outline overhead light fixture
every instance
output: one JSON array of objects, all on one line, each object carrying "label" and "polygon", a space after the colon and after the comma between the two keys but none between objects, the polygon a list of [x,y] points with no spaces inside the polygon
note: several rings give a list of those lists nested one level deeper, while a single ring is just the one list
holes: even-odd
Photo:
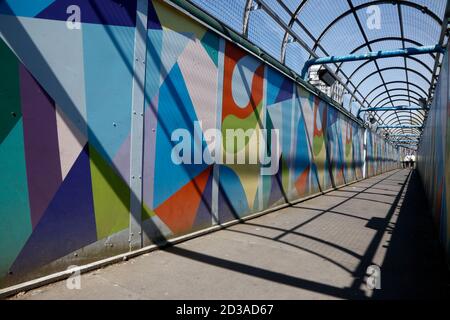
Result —
[{"label": "overhead light fixture", "polygon": [[336,81],[336,80],[334,77],[327,69],[323,68],[318,71],[318,73],[319,79],[327,85],[327,86],[331,87]]},{"label": "overhead light fixture", "polygon": [[425,109],[427,106],[427,102],[426,98],[421,97],[420,99],[419,97],[419,103],[420,107]]}]

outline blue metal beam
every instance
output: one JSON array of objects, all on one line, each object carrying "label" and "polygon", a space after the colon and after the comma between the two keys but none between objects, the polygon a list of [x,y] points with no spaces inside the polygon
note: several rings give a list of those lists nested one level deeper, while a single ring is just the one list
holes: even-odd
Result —
[{"label": "blue metal beam", "polygon": [[389,136],[390,138],[395,137],[415,137],[417,138],[421,135],[419,134],[389,134]]},{"label": "blue metal beam", "polygon": [[390,106],[388,107],[377,107],[361,108],[358,112],[357,114],[358,118],[361,112],[376,111],[406,111],[423,110],[427,110],[427,108],[420,107],[400,106]]},{"label": "blue metal beam", "polygon": [[398,145],[397,146],[397,147],[401,147],[409,149],[416,151],[417,149],[411,147],[413,146],[409,145],[406,145],[400,144]]},{"label": "blue metal beam", "polygon": [[421,129],[422,127],[422,125],[380,125],[382,126],[378,126],[378,128],[383,129],[412,129],[416,128],[417,129]]},{"label": "blue metal beam", "polygon": [[419,143],[419,141],[417,140],[397,140],[393,141],[390,142],[394,143],[400,143],[415,144]]},{"label": "blue metal beam", "polygon": [[307,81],[307,74],[310,67],[314,65],[319,65],[337,63],[366,60],[375,60],[383,58],[397,57],[401,57],[417,55],[433,53],[445,53],[445,48],[439,45],[433,46],[427,46],[394,50],[387,51],[383,51],[371,52],[363,54],[356,54],[341,56],[334,56],[311,59],[306,62],[302,70],[301,77]]}]

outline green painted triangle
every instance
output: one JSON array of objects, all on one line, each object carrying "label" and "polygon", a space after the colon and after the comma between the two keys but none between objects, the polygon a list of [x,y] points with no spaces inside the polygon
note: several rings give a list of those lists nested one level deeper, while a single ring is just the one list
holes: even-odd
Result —
[{"label": "green painted triangle", "polygon": [[89,149],[91,171],[92,185],[94,204],[95,215],[97,231],[97,237],[99,240],[128,228],[129,224],[130,190],[127,184],[90,144]]}]

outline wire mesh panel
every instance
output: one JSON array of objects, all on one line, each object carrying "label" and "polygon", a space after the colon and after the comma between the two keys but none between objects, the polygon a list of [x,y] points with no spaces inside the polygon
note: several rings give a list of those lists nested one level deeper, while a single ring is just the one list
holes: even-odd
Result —
[{"label": "wire mesh panel", "polygon": [[243,17],[245,9],[246,0],[225,0],[227,1],[219,0],[189,0],[203,10],[208,13],[239,33],[241,33],[243,28]]}]

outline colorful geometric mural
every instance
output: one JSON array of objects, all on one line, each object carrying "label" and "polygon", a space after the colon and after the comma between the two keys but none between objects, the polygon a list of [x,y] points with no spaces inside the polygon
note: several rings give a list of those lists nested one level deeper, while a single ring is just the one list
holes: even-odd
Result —
[{"label": "colorful geometric mural", "polygon": [[[204,134],[209,129],[216,127],[218,84],[218,64],[219,38],[215,34],[160,2],[149,3],[145,93],[145,103],[143,191],[144,220],[149,219],[153,220],[150,227],[145,230],[149,235],[165,229],[164,236],[176,235],[212,225],[211,211],[212,166],[201,161],[192,161],[192,164],[177,164],[172,161],[172,150],[177,142],[172,139],[173,132],[178,129],[184,129],[193,134],[188,138],[192,149],[199,148],[208,152],[208,146]],[[194,128],[196,122],[201,123],[201,128]],[[198,133],[196,138],[194,132]]]},{"label": "colorful geometric mural", "polygon": [[388,143],[379,135],[371,131],[367,131],[367,141],[366,139],[367,149],[366,163],[367,171],[367,177],[374,176],[393,169],[398,168],[403,148],[395,149],[392,145]]},{"label": "colorful geometric mural", "polygon": [[[148,1],[146,40],[136,36],[136,10],[140,0],[114,1],[110,0],[30,1],[9,0],[0,2],[0,151],[0,288],[67,268],[74,264],[80,265],[130,250],[132,202],[141,205],[142,246],[229,221],[353,181],[364,178],[364,128],[301,86],[240,48],[160,0]],[[398,152],[373,133],[367,132],[367,174],[375,175],[398,166]],[[143,132],[134,132],[131,124],[134,115],[133,98],[137,91],[144,95]],[[68,28],[68,6],[78,6],[82,12],[80,28]],[[131,158],[131,145],[142,145],[143,158]],[[145,63],[145,78],[137,80],[135,70],[137,63]],[[135,47],[146,46],[146,59],[135,59]],[[142,179],[142,191],[131,192],[133,179]],[[141,172],[130,174],[136,165],[142,165]],[[240,133],[233,137],[226,134],[230,130]],[[240,158],[256,160],[238,164]],[[215,139],[213,132],[219,132],[222,139]]]},{"label": "colorful geometric mural", "polygon": [[418,152],[417,162],[418,170],[426,192],[436,225],[438,228],[441,241],[443,245],[446,249],[448,258],[450,259],[450,193],[450,113],[450,74],[448,49],[443,60],[441,73],[437,84],[435,96],[429,111]]}]

